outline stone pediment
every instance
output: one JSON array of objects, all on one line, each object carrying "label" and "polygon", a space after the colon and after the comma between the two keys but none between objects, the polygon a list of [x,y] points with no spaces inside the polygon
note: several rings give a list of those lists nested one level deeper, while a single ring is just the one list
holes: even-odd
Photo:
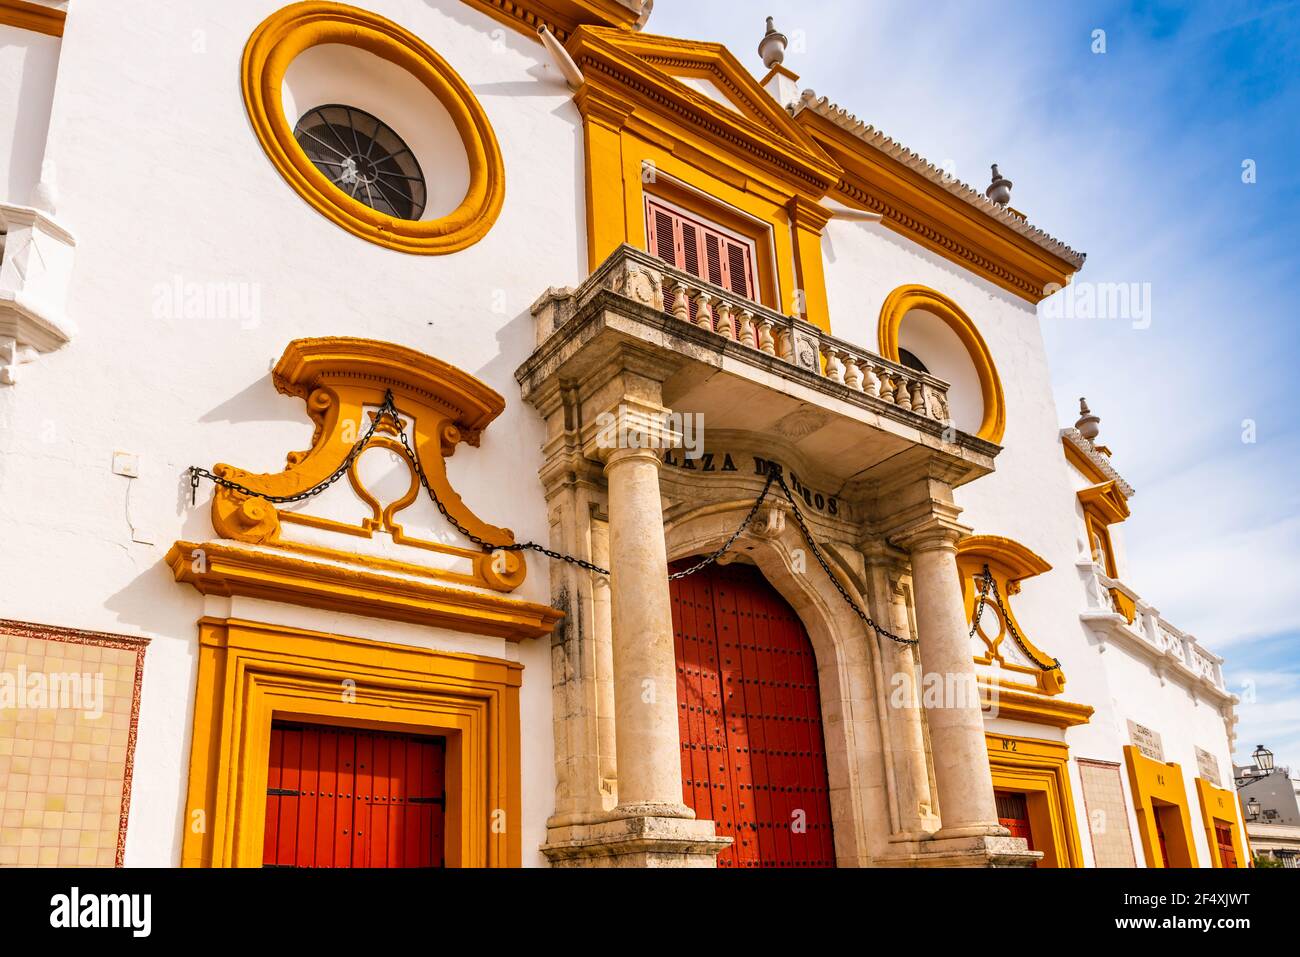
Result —
[{"label": "stone pediment", "polygon": [[796,175],[818,197],[837,182],[842,171],[723,45],[598,27],[580,27],[565,45],[587,78],[588,85],[613,94],[662,131],[685,130],[695,142],[708,141],[726,153],[740,151],[760,161]]}]

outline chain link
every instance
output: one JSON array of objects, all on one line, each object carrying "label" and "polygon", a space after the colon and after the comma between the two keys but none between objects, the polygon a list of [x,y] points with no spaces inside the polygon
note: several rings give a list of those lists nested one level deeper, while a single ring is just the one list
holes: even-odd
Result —
[{"label": "chain link", "polygon": [[197,491],[201,478],[207,478],[217,485],[249,496],[261,498],[274,504],[285,504],[304,500],[322,492],[344,475],[357,457],[370,441],[385,414],[391,415],[399,430],[401,424],[389,390],[382,406],[365,434],[354,445],[340,466],[328,477],[308,490],[288,496],[273,496],[253,490],[241,484],[217,475],[206,469],[196,466],[189,467],[192,496],[192,504],[196,503]]},{"label": "chain link", "polygon": [[677,580],[698,572],[716,561],[731,548],[734,543],[750,524],[767,496],[775,476],[774,470],[769,469],[766,481],[762,490],[742,523],[723,545],[714,552],[696,564],[686,569],[669,575],[669,581]]},{"label": "chain link", "polygon": [[805,521],[794,497],[785,482],[779,466],[774,463],[769,463],[769,481],[773,475],[791,506],[793,514],[805,539],[821,567],[846,603],[860,619],[879,636],[903,645],[918,645],[917,639],[904,638],[896,635],[879,625],[861,609],[831,570]]},{"label": "chain link", "polygon": [[368,430],[354,445],[340,466],[328,477],[308,490],[288,496],[273,496],[259,492],[194,465],[189,469],[193,503],[196,499],[200,479],[207,478],[217,485],[245,495],[260,498],[272,503],[283,504],[301,501],[321,493],[345,474],[358,456],[367,447],[384,417],[390,418],[401,442],[405,454],[413,467],[420,482],[439,512],[460,534],[487,552],[533,550],[552,558],[601,574],[608,575],[608,571],[590,562],[552,550],[533,542],[494,544],[474,534],[450,514],[433,489],[409,440],[394,401],[392,393],[389,389]]},{"label": "chain link", "polygon": [[[498,544],[490,542],[473,533],[452,515],[436,494],[409,439],[389,389],[367,432],[355,443],[339,467],[325,479],[308,489],[292,495],[276,496],[265,494],[196,466],[189,467],[192,502],[196,501],[199,482],[205,478],[226,489],[277,504],[286,504],[308,499],[324,491],[346,474],[360,453],[367,447],[384,417],[391,419],[404,451],[424,489],[443,518],[470,542],[488,552],[530,550],[602,575],[610,575],[609,571],[591,562],[553,550],[534,542]],[[763,488],[740,525],[718,549],[691,567],[669,575],[669,581],[684,578],[709,566],[726,554],[751,523],[766,499],[775,480],[789,503],[801,532],[822,569],[851,610],[879,636],[904,645],[916,645],[918,640],[899,637],[877,624],[852,598],[831,569],[815,540],[777,464],[769,463]],[[1049,666],[1043,666],[1028,649],[1013,624],[988,567],[985,563],[977,602],[969,637],[975,637],[990,589],[1014,640],[1028,658],[1045,671],[1060,669],[1058,658]]]},{"label": "chain link", "polygon": [[979,626],[989,591],[992,591],[997,606],[1008,631],[1017,645],[1029,660],[1043,671],[1059,670],[1061,666],[1059,660],[1054,657],[1052,665],[1043,665],[1026,645],[1015,626],[990,570],[989,566],[986,562],[983,567],[978,598],[969,635],[973,638]]}]

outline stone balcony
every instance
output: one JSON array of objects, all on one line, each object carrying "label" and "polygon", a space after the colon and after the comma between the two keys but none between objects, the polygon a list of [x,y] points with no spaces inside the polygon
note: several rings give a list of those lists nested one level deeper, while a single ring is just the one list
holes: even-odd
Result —
[{"label": "stone balcony", "polygon": [[587,381],[619,357],[633,351],[657,365],[664,405],[680,414],[697,413],[709,433],[768,435],[818,466],[828,478],[863,484],[924,463],[940,462],[944,484],[955,487],[991,471],[998,446],[956,429],[949,424],[948,384],[836,337],[796,317],[788,316],[674,268],[641,250],[623,244],[578,289],[549,289],[534,305],[538,348],[516,373],[526,399],[535,403],[545,383]]},{"label": "stone balcony", "polygon": [[1077,564],[1085,585],[1088,606],[1080,617],[1103,642],[1111,641],[1153,664],[1162,681],[1175,676],[1196,692],[1220,706],[1231,706],[1237,699],[1227,689],[1223,674],[1223,659],[1204,648],[1195,638],[1179,629],[1163,618],[1158,610],[1122,581],[1109,577],[1100,566],[1091,561],[1083,560]]},{"label": "stone balcony", "polygon": [[19,376],[19,366],[65,346],[75,334],[75,326],[65,313],[75,248],[75,238],[47,212],[34,208],[0,203],[0,385],[13,385]]}]

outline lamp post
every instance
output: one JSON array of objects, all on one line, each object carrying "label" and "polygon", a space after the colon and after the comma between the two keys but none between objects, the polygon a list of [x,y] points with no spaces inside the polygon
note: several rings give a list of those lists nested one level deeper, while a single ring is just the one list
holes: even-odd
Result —
[{"label": "lamp post", "polygon": [[1248,821],[1253,823],[1258,821],[1261,813],[1261,804],[1256,798],[1252,797],[1246,804],[1246,812]]},{"label": "lamp post", "polygon": [[1235,785],[1240,789],[1274,772],[1274,754],[1260,743],[1251,755],[1255,764],[1255,773],[1248,773],[1235,778]]},{"label": "lamp post", "polygon": [[1272,752],[1267,749],[1262,744],[1257,746],[1256,750],[1251,754],[1259,771],[1265,774],[1271,773],[1274,769],[1274,756]]}]

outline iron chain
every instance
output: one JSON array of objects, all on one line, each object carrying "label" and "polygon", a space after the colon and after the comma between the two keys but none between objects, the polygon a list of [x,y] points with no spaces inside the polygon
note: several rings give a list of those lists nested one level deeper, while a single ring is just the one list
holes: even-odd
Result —
[{"label": "iron chain", "polygon": [[590,562],[552,550],[533,542],[502,544],[491,543],[474,534],[449,513],[431,485],[416,453],[410,443],[393,398],[389,389],[368,430],[353,446],[340,466],[328,477],[310,489],[288,496],[273,496],[259,492],[200,467],[193,466],[189,468],[193,502],[195,500],[200,479],[206,478],[220,486],[245,495],[261,498],[271,503],[284,504],[304,500],[322,492],[347,473],[358,455],[366,448],[383,419],[390,418],[402,444],[405,454],[413,467],[420,482],[441,515],[465,538],[486,551],[510,551],[533,550],[553,559],[563,561],[596,573],[608,575],[608,571]]},{"label": "iron chain", "polygon": [[973,638],[979,626],[989,591],[992,591],[997,606],[1008,631],[1017,645],[1027,658],[1043,671],[1057,670],[1061,667],[1059,659],[1054,658],[1051,665],[1043,665],[1026,645],[1015,626],[990,570],[989,565],[985,562],[982,572],[979,595],[976,605],[969,636]]},{"label": "iron chain", "polygon": [[[515,551],[530,550],[602,575],[609,575],[609,571],[591,562],[553,550],[534,542],[499,544],[489,542],[469,530],[452,515],[436,494],[409,439],[389,389],[367,432],[355,443],[339,467],[325,479],[308,489],[292,495],[276,496],[265,494],[196,466],[189,467],[192,498],[195,502],[200,481],[205,478],[226,489],[277,504],[286,504],[308,499],[324,491],[346,474],[358,456],[369,445],[383,418],[391,419],[404,451],[424,489],[443,518],[470,542],[486,551]],[[903,645],[917,645],[917,640],[900,637],[877,624],[852,598],[831,569],[815,540],[778,466],[769,463],[765,484],[743,521],[722,546],[691,567],[669,575],[669,580],[677,580],[695,573],[714,563],[727,553],[751,523],[766,499],[774,481],[781,487],[803,536],[822,569],[851,610],[879,636]],[[1060,668],[1059,659],[1049,666],[1042,665],[1028,649],[1012,622],[986,563],[969,637],[975,636],[990,589],[1012,637],[1027,657],[1045,671]]]},{"label": "iron chain", "polygon": [[696,564],[686,569],[669,575],[669,581],[683,578],[699,571],[716,561],[730,549],[739,536],[743,533],[755,516],[762,505],[769,491],[776,473],[773,469],[769,469],[766,481],[762,490],[742,523],[723,545],[714,552]]},{"label": "iron chain", "polygon": [[879,625],[860,608],[831,570],[809,529],[802,514],[779,469],[775,464],[769,464],[769,482],[773,474],[790,504],[797,523],[805,539],[821,567],[846,603],[863,622],[879,636],[904,645],[918,645],[917,639],[904,638],[896,635]]}]

